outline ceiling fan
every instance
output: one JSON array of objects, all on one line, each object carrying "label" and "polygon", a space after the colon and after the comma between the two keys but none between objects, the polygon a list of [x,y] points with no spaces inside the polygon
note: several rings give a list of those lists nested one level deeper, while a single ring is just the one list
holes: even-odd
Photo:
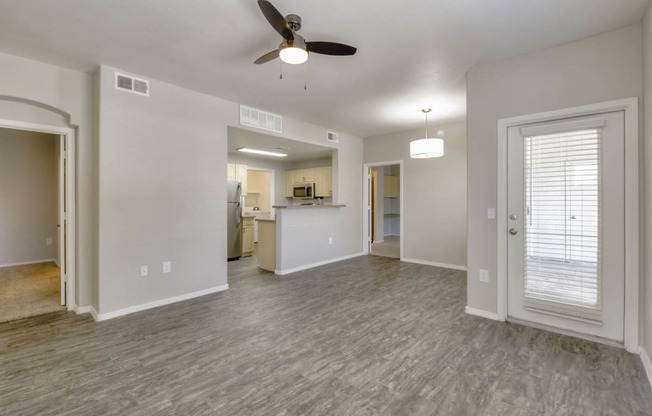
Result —
[{"label": "ceiling fan", "polygon": [[304,38],[296,33],[301,27],[301,17],[295,14],[290,14],[285,17],[267,0],[258,0],[258,4],[263,14],[271,25],[283,38],[283,40],[278,49],[270,52],[257,59],[253,64],[263,64],[279,57],[284,62],[290,64],[301,64],[307,61],[309,52],[327,55],[344,56],[354,55],[358,49],[354,47],[340,43],[319,41],[313,42],[306,42]]}]

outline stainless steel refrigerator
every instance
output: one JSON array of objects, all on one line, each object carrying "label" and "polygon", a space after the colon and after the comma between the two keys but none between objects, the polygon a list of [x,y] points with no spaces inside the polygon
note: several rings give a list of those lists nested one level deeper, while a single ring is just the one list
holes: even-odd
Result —
[{"label": "stainless steel refrigerator", "polygon": [[228,180],[227,189],[227,242],[228,260],[235,260],[240,258],[242,254],[241,231],[241,218],[242,214],[241,209],[241,185],[240,181],[232,180]]}]

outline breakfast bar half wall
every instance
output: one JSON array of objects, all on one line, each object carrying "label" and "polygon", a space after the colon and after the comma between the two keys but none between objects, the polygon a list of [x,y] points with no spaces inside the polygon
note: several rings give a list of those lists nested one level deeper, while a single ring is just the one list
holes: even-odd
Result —
[{"label": "breakfast bar half wall", "polygon": [[[261,267],[278,275],[284,275],[306,269],[362,255],[355,245],[348,243],[351,239],[345,233],[346,227],[336,226],[347,220],[346,210],[350,209],[346,205],[342,205],[273,206],[276,212],[275,220],[259,220],[259,252],[261,256]],[[264,256],[268,260],[262,262]]]}]

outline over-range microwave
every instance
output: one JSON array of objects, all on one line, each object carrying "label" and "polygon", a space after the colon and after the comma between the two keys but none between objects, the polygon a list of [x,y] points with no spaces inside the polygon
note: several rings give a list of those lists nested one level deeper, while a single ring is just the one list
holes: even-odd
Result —
[{"label": "over-range microwave", "polygon": [[293,199],[315,199],[315,182],[307,182],[305,183],[295,183],[293,186]]}]

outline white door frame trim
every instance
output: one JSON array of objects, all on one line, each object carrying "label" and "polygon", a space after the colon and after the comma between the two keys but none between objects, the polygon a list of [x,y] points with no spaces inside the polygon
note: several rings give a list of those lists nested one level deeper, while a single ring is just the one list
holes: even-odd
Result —
[{"label": "white door frame trim", "polygon": [[399,219],[400,223],[400,260],[403,260],[404,256],[404,243],[405,239],[404,218],[404,188],[403,184],[404,178],[404,160],[394,160],[392,161],[387,161],[368,163],[363,164],[363,208],[362,212],[363,220],[363,253],[367,255],[370,253],[369,246],[369,238],[368,209],[370,209],[368,203],[369,182],[370,174],[370,168],[384,166],[399,165],[400,173],[399,183],[400,189],[399,205],[401,214]]},{"label": "white door frame trim", "polygon": [[275,173],[274,169],[262,168],[257,167],[253,166],[247,166],[247,170],[259,171],[266,172],[270,173],[270,201],[269,207],[267,207],[272,215],[275,213],[275,209],[271,207],[277,203],[274,199],[275,195]]},{"label": "white door frame trim", "polygon": [[76,309],[77,305],[76,292],[76,214],[75,210],[76,206],[75,168],[76,164],[75,130],[73,128],[54,126],[4,119],[0,119],[0,128],[5,128],[53,134],[64,137],[66,141],[66,185],[67,193],[66,204],[68,211],[66,212],[67,226],[66,262],[67,266],[66,287],[66,306],[68,311],[72,311]]},{"label": "white door frame trim", "polygon": [[509,127],[539,122],[618,111],[624,111],[625,139],[625,287],[624,346],[628,352],[638,353],[639,349],[638,323],[639,319],[639,151],[639,120],[638,97],[623,99],[516,117],[499,119],[497,125],[498,170],[497,187],[497,313],[499,320],[507,320],[507,169],[507,131]]}]

